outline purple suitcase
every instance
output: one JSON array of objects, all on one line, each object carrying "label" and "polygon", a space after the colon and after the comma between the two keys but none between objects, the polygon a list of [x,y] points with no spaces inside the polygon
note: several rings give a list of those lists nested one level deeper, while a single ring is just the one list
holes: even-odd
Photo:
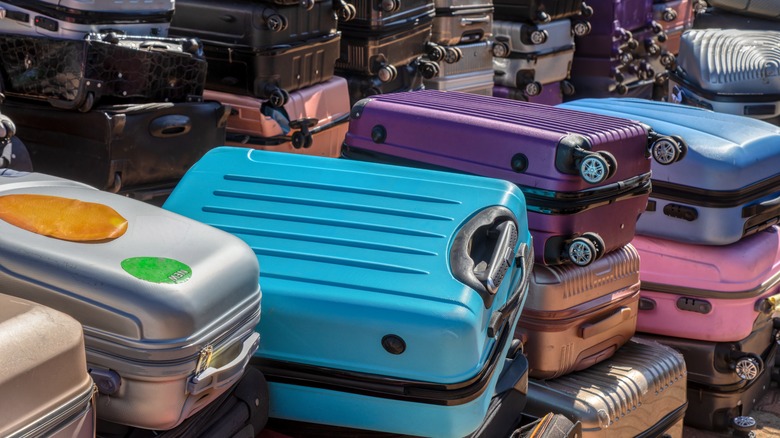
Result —
[{"label": "purple suitcase", "polygon": [[613,35],[627,31],[630,32],[633,30],[649,25],[653,22],[653,0],[588,0],[588,5],[592,7],[594,11],[593,15],[590,19],[591,29],[590,35]]},{"label": "purple suitcase", "polygon": [[495,85],[493,89],[493,96],[498,97],[548,105],[556,105],[562,103],[564,96],[572,96],[575,92],[575,87],[567,80],[562,81],[549,84],[543,86],[540,93],[534,96],[528,95],[525,89],[513,88]]},{"label": "purple suitcase", "polygon": [[534,235],[534,247],[537,263],[558,264],[570,261],[584,267],[605,253],[623,246],[633,239],[637,218],[647,204],[650,162],[648,152],[656,136],[646,125],[624,119],[604,117],[542,105],[463,93],[425,90],[417,92],[378,96],[358,102],[353,108],[343,151],[346,157],[452,170],[500,178],[514,182],[522,188],[529,204],[529,225]]}]

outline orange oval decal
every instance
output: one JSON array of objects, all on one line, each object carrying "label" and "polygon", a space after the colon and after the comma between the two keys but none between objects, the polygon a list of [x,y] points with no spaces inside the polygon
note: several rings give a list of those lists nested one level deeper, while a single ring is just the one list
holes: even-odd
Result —
[{"label": "orange oval decal", "polygon": [[77,242],[84,241],[99,241],[118,238],[124,234],[127,228],[127,220],[113,209],[105,205],[56,196],[29,194],[0,196],[0,219],[16,226],[35,233],[59,239]]}]

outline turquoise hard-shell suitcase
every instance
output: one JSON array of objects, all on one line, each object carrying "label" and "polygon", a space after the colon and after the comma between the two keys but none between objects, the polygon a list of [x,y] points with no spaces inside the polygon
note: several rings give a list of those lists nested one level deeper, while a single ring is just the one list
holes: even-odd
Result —
[{"label": "turquoise hard-shell suitcase", "polygon": [[382,164],[227,147],[212,149],[188,171],[163,207],[237,235],[253,248],[263,269],[259,280],[264,292],[261,345],[253,360],[269,380],[271,417],[412,435],[435,436],[465,436],[476,430],[483,421],[496,388],[525,297],[533,259],[524,196],[514,184],[497,179]]}]

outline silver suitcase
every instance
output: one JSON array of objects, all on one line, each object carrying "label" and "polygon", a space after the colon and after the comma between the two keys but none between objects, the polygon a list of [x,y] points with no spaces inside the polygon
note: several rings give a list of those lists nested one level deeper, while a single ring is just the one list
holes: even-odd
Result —
[{"label": "silver suitcase", "polygon": [[490,4],[473,7],[456,7],[437,9],[433,21],[432,42],[444,45],[453,45],[481,41],[490,37],[493,24],[493,8],[491,2]]},{"label": "silver suitcase", "polygon": [[493,63],[491,50],[492,44],[489,40],[465,44],[450,47],[458,50],[461,59],[453,64],[444,62],[439,64],[440,69],[438,77],[423,80],[424,86],[429,89],[469,92],[486,95],[492,95],[493,85]]},{"label": "silver suitcase", "polygon": [[495,57],[512,57],[514,53],[529,55],[534,54],[540,56],[573,48],[575,43],[570,19],[563,19],[544,24],[533,24],[518,22],[495,20],[493,26],[493,38],[495,42],[493,52]]},{"label": "silver suitcase", "polygon": [[526,406],[524,412],[538,418],[549,412],[556,412],[566,415],[572,422],[581,421],[583,437],[667,436],[677,438],[682,437],[682,422],[687,405],[686,388],[686,368],[683,356],[671,348],[655,343],[649,343],[633,339],[617,351],[612,358],[581,371],[551,380],[542,381],[530,379]]},{"label": "silver suitcase", "polygon": [[81,322],[84,332],[87,365],[99,391],[96,412],[101,420],[148,429],[171,429],[228,390],[239,379],[258,344],[258,334],[254,332],[260,316],[259,267],[254,253],[244,242],[227,233],[145,203],[67,180],[37,173],[16,172],[5,169],[0,176],[0,281],[5,287],[4,292],[60,310]]},{"label": "silver suitcase", "polygon": [[0,293],[0,389],[0,436],[11,437],[89,438],[95,436],[95,386],[87,371],[82,326],[75,320],[62,312],[28,301]]},{"label": "silver suitcase", "polygon": [[174,11],[174,0],[93,0],[89,1],[77,0],[42,0],[38,1],[20,0],[7,0],[0,2],[0,32],[5,33],[71,39],[83,39],[87,34],[110,31],[116,31],[129,35],[167,37]]},{"label": "silver suitcase", "polygon": [[780,115],[780,43],[780,31],[761,31],[730,29],[694,29],[686,32],[682,35],[676,69],[670,73],[669,93],[668,98],[670,102],[690,104],[720,112],[748,116],[761,119],[770,119]]},{"label": "silver suitcase", "polygon": [[780,3],[776,0],[708,0],[709,4],[714,7],[745,15],[755,16],[777,20],[780,20]]},{"label": "silver suitcase", "polygon": [[493,57],[494,80],[495,84],[524,90],[527,95],[535,96],[540,94],[544,85],[562,81],[569,78],[574,57],[574,47],[565,50],[538,56],[530,55],[526,57],[507,58]]}]

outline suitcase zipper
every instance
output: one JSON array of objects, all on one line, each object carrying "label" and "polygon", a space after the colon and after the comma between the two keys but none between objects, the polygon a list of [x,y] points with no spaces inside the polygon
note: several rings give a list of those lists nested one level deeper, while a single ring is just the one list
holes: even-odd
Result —
[{"label": "suitcase zipper", "polygon": [[[711,208],[731,208],[740,206],[770,194],[780,193],[780,174],[742,188],[733,190],[709,190],[695,187],[679,185],[662,181],[652,180],[652,190],[651,197],[676,202]],[[742,218],[748,217],[761,212],[755,211],[760,207],[754,206],[744,206]]]},{"label": "suitcase zipper", "polygon": [[16,438],[38,436],[46,436],[64,425],[68,424],[81,417],[86,415],[93,410],[93,432],[96,418],[94,412],[95,402],[95,398],[97,394],[97,388],[93,382],[88,390],[82,393],[65,403],[64,407],[40,419],[32,425],[7,437],[10,438]]},{"label": "suitcase zipper", "polygon": [[[644,291],[675,294],[697,298],[730,299],[730,300],[757,297],[774,288],[780,284],[780,272],[773,275],[768,279],[752,289],[728,292],[694,288],[676,285],[672,285],[645,281],[641,281],[640,289]],[[776,301],[780,294],[772,297]]]},{"label": "suitcase zipper", "polygon": [[533,188],[528,186],[518,185],[526,198],[528,211],[545,214],[574,214],[604,205],[646,194],[655,193],[650,177],[650,172],[630,179],[607,185],[575,192],[558,192]]}]

